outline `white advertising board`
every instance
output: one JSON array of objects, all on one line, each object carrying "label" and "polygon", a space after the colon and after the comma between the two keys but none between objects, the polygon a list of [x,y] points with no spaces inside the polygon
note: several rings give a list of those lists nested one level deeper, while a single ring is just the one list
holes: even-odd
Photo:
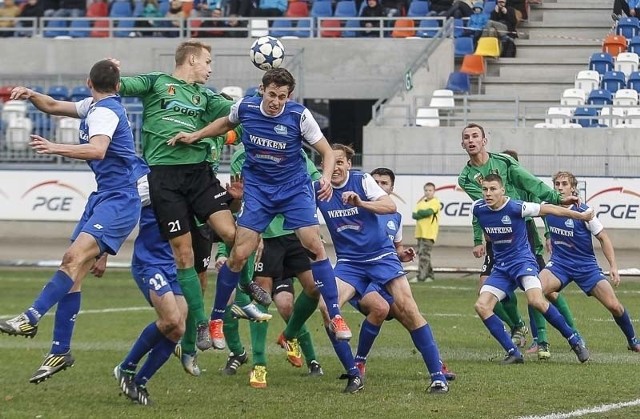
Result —
[{"label": "white advertising board", "polygon": [[[88,171],[0,171],[0,220],[78,221],[87,199],[96,186],[92,173]],[[607,228],[640,229],[640,178],[581,178],[579,187],[582,199],[595,209],[596,213]],[[405,225],[415,225],[414,220],[410,217],[415,205],[421,196],[424,183],[433,182],[436,186],[436,195],[442,204],[439,220],[441,226],[470,226],[470,218],[472,202],[457,186],[457,176],[401,175],[396,178],[394,199],[397,204]],[[220,174],[220,180],[224,185],[228,180],[228,174]],[[541,178],[550,185],[550,178]]]}]

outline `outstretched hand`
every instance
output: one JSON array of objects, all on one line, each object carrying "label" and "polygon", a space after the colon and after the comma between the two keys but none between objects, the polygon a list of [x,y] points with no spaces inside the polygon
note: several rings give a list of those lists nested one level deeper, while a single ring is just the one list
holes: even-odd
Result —
[{"label": "outstretched hand", "polygon": [[577,196],[572,195],[570,196],[563,196],[560,201],[560,204],[563,205],[567,205],[578,204],[579,202],[579,197]]},{"label": "outstretched hand", "polygon": [[167,141],[166,144],[170,146],[175,146],[177,142],[181,142],[186,144],[190,144],[194,143],[198,140],[197,136],[193,133],[189,133],[181,132],[176,135]]},{"label": "outstretched hand", "polygon": [[31,140],[28,144],[39,154],[55,154],[55,143],[51,142],[45,138],[35,134],[30,136]]},{"label": "outstretched hand", "polygon": [[226,183],[226,189],[229,194],[232,198],[237,199],[241,199],[243,195],[243,180],[241,175],[232,175],[230,179],[230,183]]},{"label": "outstretched hand", "polygon": [[323,176],[318,181],[319,187],[317,191],[317,198],[322,201],[328,201],[332,197],[333,193],[333,189],[331,184],[330,179],[328,179]]},{"label": "outstretched hand", "polygon": [[22,86],[17,86],[19,87],[14,87],[11,91],[9,100],[27,100],[31,98],[34,94],[34,91],[26,87]]}]

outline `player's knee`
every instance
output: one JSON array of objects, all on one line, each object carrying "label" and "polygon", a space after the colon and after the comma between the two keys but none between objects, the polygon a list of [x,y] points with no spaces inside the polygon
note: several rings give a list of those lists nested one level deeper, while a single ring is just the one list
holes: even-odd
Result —
[{"label": "player's knee", "polygon": [[474,308],[477,314],[483,319],[490,317],[492,311],[492,307],[488,306],[490,305],[485,302],[480,300],[477,300],[474,306]]},{"label": "player's knee", "polygon": [[181,317],[178,311],[176,309],[174,312],[159,319],[159,324],[158,326],[161,332],[167,337],[172,340],[176,340],[182,337],[185,331],[185,327],[184,322],[181,321]]},{"label": "player's knee", "polygon": [[608,304],[607,303],[607,307],[614,317],[621,317],[624,313],[625,310],[623,305],[618,302],[620,301],[615,301]]},{"label": "player's knee", "polygon": [[546,299],[539,297],[535,297],[531,298],[528,303],[528,305],[534,308],[540,312],[541,313],[546,313],[549,307],[549,303]]}]

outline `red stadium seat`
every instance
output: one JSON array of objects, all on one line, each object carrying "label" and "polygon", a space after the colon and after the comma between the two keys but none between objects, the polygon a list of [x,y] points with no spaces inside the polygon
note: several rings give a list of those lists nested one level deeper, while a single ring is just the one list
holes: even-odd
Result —
[{"label": "red stadium seat", "polygon": [[289,5],[285,15],[287,17],[309,17],[309,12],[308,3],[305,1],[294,1],[289,3]]},{"label": "red stadium seat", "polygon": [[415,26],[415,22],[411,19],[399,19],[395,21],[391,37],[396,38],[401,38],[412,37],[416,35]]},{"label": "red stadium seat", "polygon": [[617,57],[618,54],[622,52],[626,52],[627,48],[627,40],[624,36],[618,35],[608,35],[603,42],[602,51],[608,53],[613,57]]},{"label": "red stadium seat", "polygon": [[10,95],[13,88],[13,86],[0,86],[0,102],[5,102],[9,101]]},{"label": "red stadium seat", "polygon": [[323,38],[341,37],[341,24],[339,20],[335,20],[331,19],[332,20],[322,20],[320,25],[321,29],[320,33]]}]

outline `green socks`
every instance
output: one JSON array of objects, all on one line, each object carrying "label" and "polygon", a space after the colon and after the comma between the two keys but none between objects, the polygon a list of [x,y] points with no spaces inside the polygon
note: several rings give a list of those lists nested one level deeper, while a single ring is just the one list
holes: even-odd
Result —
[{"label": "green socks", "polygon": [[576,329],[573,315],[570,309],[567,301],[563,294],[559,293],[556,301],[552,303],[560,312],[565,319],[567,323],[572,330],[577,333],[577,329]]},{"label": "green socks", "polygon": [[195,353],[196,327],[199,324],[208,322],[204,310],[203,296],[199,280],[195,270],[192,266],[191,268],[177,270],[177,278],[188,306],[188,313],[185,326],[185,333],[181,340],[181,346],[184,353]]},{"label": "green socks", "polygon": [[305,325],[303,325],[298,336],[298,340],[307,365],[309,365],[313,360],[317,360],[315,351],[311,336],[311,335]]},{"label": "green socks", "polygon": [[[265,366],[267,365],[266,352],[266,340],[268,328],[268,322],[250,322],[249,326],[250,330],[253,359],[253,365],[260,365]],[[264,313],[268,312],[267,308],[259,304],[255,305]]]},{"label": "green socks", "polygon": [[319,300],[313,298],[302,292],[295,301],[292,315],[288,322],[283,334],[286,339],[290,340],[298,336],[302,332],[302,328],[307,319],[311,317],[311,316],[318,306]]}]

